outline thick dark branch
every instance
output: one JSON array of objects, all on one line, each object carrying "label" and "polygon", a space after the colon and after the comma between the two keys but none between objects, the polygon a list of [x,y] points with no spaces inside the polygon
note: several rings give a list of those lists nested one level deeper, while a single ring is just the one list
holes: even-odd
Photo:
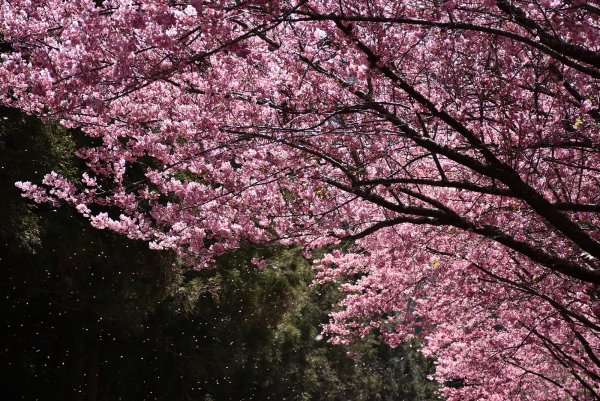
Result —
[{"label": "thick dark branch", "polygon": [[600,204],[582,204],[566,202],[558,202],[553,205],[558,209],[573,212],[581,212],[600,213]]},{"label": "thick dark branch", "polygon": [[439,225],[436,219],[427,217],[418,217],[403,216],[391,219],[383,221],[376,223],[360,232],[350,236],[343,237],[343,239],[348,240],[356,240],[367,236],[374,233],[379,230],[387,227],[391,227],[396,225],[405,223],[421,225]]},{"label": "thick dark branch", "polygon": [[356,182],[355,185],[360,186],[382,185],[405,184],[425,185],[426,186],[451,188],[462,189],[474,192],[501,196],[514,197],[514,193],[508,189],[500,188],[493,186],[479,185],[468,182],[458,181],[409,178],[383,178],[385,179],[362,180]]},{"label": "thick dark branch", "polygon": [[507,234],[495,226],[477,224],[463,217],[444,210],[434,209],[418,206],[408,206],[394,203],[376,194],[332,180],[325,179],[324,181],[344,191],[358,196],[363,199],[397,213],[407,215],[432,218],[431,224],[453,226],[463,230],[472,232],[495,241],[556,272],[591,283],[600,284],[600,272],[551,254],[545,250],[523,241],[517,240],[514,236]]},{"label": "thick dark branch", "polygon": [[[600,271],[589,269],[576,263],[557,257],[559,256],[552,255],[540,248],[516,239],[512,236],[506,234],[496,227],[487,225],[471,228],[470,230],[485,237],[490,238],[516,251],[534,261],[556,272],[588,282],[596,284],[600,284]],[[463,229],[469,230],[469,227]]]},{"label": "thick dark branch", "polygon": [[441,202],[431,197],[419,192],[409,189],[405,187],[399,187],[398,191],[428,204],[438,209],[443,211],[451,216],[460,216],[456,212],[449,207],[445,205]]},{"label": "thick dark branch", "polygon": [[345,192],[354,194],[365,200],[389,210],[397,213],[417,216],[435,218],[440,223],[447,224],[447,220],[450,216],[448,213],[435,209],[428,208],[420,206],[410,206],[391,202],[383,197],[365,190],[347,185],[334,180],[325,178],[323,181]]},{"label": "thick dark branch", "polygon": [[496,3],[499,9],[510,15],[515,22],[529,31],[539,36],[541,42],[557,52],[595,67],[600,65],[600,54],[578,45],[567,42],[561,38],[550,34],[536,22],[528,17],[524,11],[515,6],[511,0],[498,0]]},{"label": "thick dark branch", "polygon": [[[557,209],[546,199],[520,177],[518,173],[508,165],[497,158],[485,144],[479,139],[477,135],[446,112],[437,108],[431,101],[386,65],[381,65],[381,59],[365,44],[352,36],[352,28],[344,25],[340,22],[336,22],[337,27],[351,38],[368,59],[373,67],[377,69],[410,96],[430,111],[432,115],[439,118],[467,140],[473,147],[479,151],[489,164],[481,166],[481,162],[473,163],[473,159],[460,155],[462,161],[455,159],[456,153],[443,149],[448,157],[478,172],[500,181],[513,191],[518,197],[527,203],[542,217],[564,235],[585,251],[596,258],[600,258],[600,243],[591,237],[575,223]],[[400,120],[383,106],[373,105],[374,110],[382,112],[385,117],[404,131],[411,131],[411,139],[418,143],[426,143],[423,136],[417,133],[403,121]],[[464,163],[465,158],[471,159],[468,164]],[[479,167],[479,171],[475,169],[471,166]]]},{"label": "thick dark branch", "polygon": [[508,38],[527,45],[539,50],[564,64],[588,75],[594,78],[600,78],[600,70],[596,69],[597,65],[592,65],[593,67],[582,65],[570,59],[566,55],[532,39],[525,37],[513,32],[481,25],[461,22],[441,22],[410,18],[375,16],[347,15],[323,14],[299,11],[295,14],[303,15],[307,20],[346,22],[386,23],[395,24],[399,24],[412,25],[433,28],[479,32]]},{"label": "thick dark branch", "polygon": [[[501,188],[494,186],[479,185],[468,182],[458,181],[451,181],[413,178],[383,178],[381,179],[359,180],[354,183],[355,186],[372,186],[379,185],[388,186],[396,184],[408,184],[421,185],[435,187],[454,188],[478,193],[508,197],[517,197],[510,189]],[[557,202],[552,204],[556,208],[560,210],[572,212],[579,212],[600,213],[600,204],[584,204],[568,202]]]},{"label": "thick dark branch", "polygon": [[[506,172],[479,161],[452,148],[443,145],[423,136],[382,105],[376,103],[372,103],[372,99],[366,94],[320,66],[313,63],[304,56],[299,56],[300,59],[315,70],[333,79],[361,99],[371,103],[372,109],[379,113],[410,139],[432,152],[441,154],[483,175],[500,180],[505,183],[510,182],[509,188],[520,182],[519,195],[523,192],[523,184],[527,190],[528,202],[541,215],[547,218],[539,209],[540,197],[543,204],[543,211],[548,208],[554,213],[558,213],[550,203],[526,184],[512,171]],[[532,260],[552,270],[583,281],[600,285],[600,272],[550,254],[539,248],[516,239],[491,226],[477,227],[472,223],[455,216],[450,220],[448,215],[435,210],[424,208],[417,208],[420,216],[439,218],[438,223],[450,225],[473,232],[496,241],[522,254]],[[385,199],[350,186],[333,181],[329,183],[347,192],[357,195],[366,200],[399,213],[410,213],[405,207],[393,203]],[[586,238],[594,244],[599,245],[579,228],[575,225],[577,234],[581,233]],[[366,48],[369,53],[376,64],[378,58]],[[562,218],[568,220],[570,229],[575,224],[559,213]],[[388,67],[382,67],[393,75],[395,75]],[[511,179],[507,180],[506,174],[511,174]],[[531,201],[532,191],[535,197]],[[348,29],[342,25],[340,29]]]}]

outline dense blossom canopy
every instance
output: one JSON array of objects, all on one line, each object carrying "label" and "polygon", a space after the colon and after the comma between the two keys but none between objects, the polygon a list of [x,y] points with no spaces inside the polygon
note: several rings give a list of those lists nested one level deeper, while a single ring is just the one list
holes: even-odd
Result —
[{"label": "dense blossom canopy", "polygon": [[243,241],[297,243],[308,249],[342,241],[341,246],[321,261],[317,280],[342,282],[348,294],[326,329],[336,342],[345,342],[376,329],[392,346],[415,334],[425,337],[425,353],[438,358],[436,377],[451,400],[600,400],[600,3],[596,0],[314,0],[182,1],[0,0],[0,29],[5,49],[0,66],[1,102],[85,131],[91,145],[77,152],[90,169],[77,183],[50,172],[42,183],[17,183],[33,200],[72,205],[95,225],[147,241],[153,249],[174,249],[186,262],[199,267]]}]

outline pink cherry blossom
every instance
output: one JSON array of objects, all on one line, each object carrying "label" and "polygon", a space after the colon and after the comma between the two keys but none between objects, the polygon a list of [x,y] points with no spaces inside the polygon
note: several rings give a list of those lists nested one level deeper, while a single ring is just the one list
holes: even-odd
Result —
[{"label": "pink cherry blossom", "polygon": [[42,183],[17,183],[25,195],[36,201],[70,205],[90,219],[91,225],[147,241],[152,249],[172,249],[189,265],[199,268],[242,242],[296,244],[309,251],[332,243],[340,246],[317,263],[317,282],[337,282],[346,294],[325,330],[333,342],[346,343],[376,330],[392,347],[415,335],[424,339],[424,353],[437,359],[436,377],[449,400],[600,400],[600,39],[600,5],[599,1],[489,0],[470,1],[396,0],[145,1],[107,0],[100,7],[90,0],[0,0],[0,34],[13,50],[2,55],[0,67],[0,102],[86,133],[92,145],[77,152],[89,168],[79,181],[50,173]]}]

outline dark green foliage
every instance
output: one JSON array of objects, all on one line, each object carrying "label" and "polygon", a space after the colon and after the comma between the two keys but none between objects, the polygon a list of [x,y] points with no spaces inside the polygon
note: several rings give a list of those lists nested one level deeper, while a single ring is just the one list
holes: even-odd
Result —
[{"label": "dark green foliage", "polygon": [[2,375],[9,385],[4,388],[7,399],[35,399],[62,400],[95,399],[92,394],[98,394],[103,377],[93,373],[106,368],[113,376],[105,384],[107,388],[119,384],[119,372],[131,346],[143,331],[147,317],[165,297],[176,276],[171,271],[172,258],[168,255],[148,252],[145,245],[92,229],[89,224],[66,209],[55,209],[47,205],[34,205],[23,200],[13,182],[19,180],[40,181],[43,173],[55,170],[67,176],[73,175],[78,169],[72,155],[75,146],[70,135],[64,130],[46,125],[13,110],[1,109],[2,124],[0,131],[0,235],[0,283],[4,300],[0,305],[3,322],[2,330],[3,348],[0,352]]},{"label": "dark green foliage", "polygon": [[[424,379],[431,367],[413,348],[391,349],[371,339],[346,347],[333,346],[317,337],[320,325],[327,321],[327,311],[339,296],[334,287],[309,288],[312,272],[298,250],[286,248],[243,249],[220,258],[215,269],[200,272],[179,270],[174,255],[148,251],[146,244],[90,228],[88,222],[65,208],[37,205],[22,199],[13,182],[21,180],[39,182],[44,174],[52,170],[74,177],[82,167],[71,155],[76,147],[71,131],[47,125],[13,110],[0,108],[0,286],[4,300],[0,303],[1,325],[0,372],[4,380],[3,398],[13,400],[194,400],[202,401],[240,400],[431,400],[435,387]],[[258,256],[268,260],[269,267],[261,270],[251,265],[250,260]]]},{"label": "dark green foliage", "polygon": [[381,399],[387,401],[424,401],[436,399],[435,395],[437,390],[437,386],[435,382],[426,380],[427,376],[433,372],[433,361],[424,358],[419,351],[419,344],[416,340],[404,344],[395,350],[384,344],[378,343],[378,362],[381,367],[380,376],[381,374],[382,385],[380,391]]}]

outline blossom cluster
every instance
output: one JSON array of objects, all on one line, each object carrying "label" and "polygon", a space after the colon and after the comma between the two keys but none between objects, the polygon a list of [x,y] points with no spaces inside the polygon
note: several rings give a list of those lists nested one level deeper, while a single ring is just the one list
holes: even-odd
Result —
[{"label": "blossom cluster", "polygon": [[368,0],[130,1],[0,0],[0,36],[9,47],[0,62],[0,102],[85,133],[90,144],[77,152],[89,168],[79,181],[50,172],[42,183],[17,183],[25,195],[36,201],[71,205],[95,226],[148,242],[152,249],[172,249],[187,263],[200,269],[241,242],[297,244],[309,250],[336,243],[337,249],[317,263],[317,281],[336,281],[347,294],[326,329],[332,341],[344,343],[376,330],[392,346],[414,335],[425,339],[424,352],[437,359],[436,376],[450,400],[543,400],[600,399],[600,107],[600,2],[559,0]]}]

